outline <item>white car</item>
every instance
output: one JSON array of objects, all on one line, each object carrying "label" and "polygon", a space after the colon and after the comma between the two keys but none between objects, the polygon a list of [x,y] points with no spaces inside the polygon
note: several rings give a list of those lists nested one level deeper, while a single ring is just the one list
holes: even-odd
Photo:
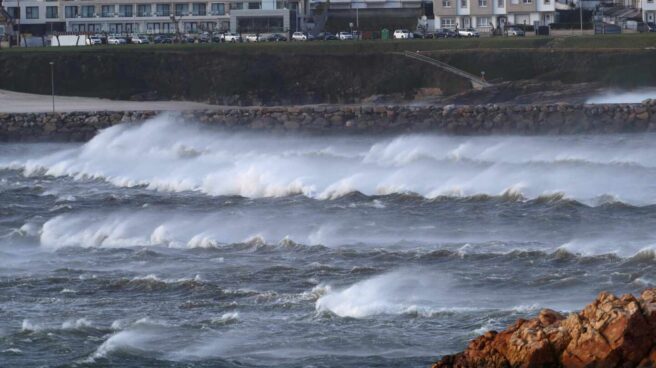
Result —
[{"label": "white car", "polygon": [[235,33],[225,33],[223,36],[224,43],[225,42],[233,42],[231,43],[241,42],[241,38],[239,34]]},{"label": "white car", "polygon": [[249,34],[244,37],[245,42],[258,42],[260,41],[260,37],[256,34]]},{"label": "white car", "polygon": [[480,35],[476,30],[471,28],[466,28],[468,29],[462,29],[458,31],[458,35],[461,37],[479,37]]},{"label": "white car", "polygon": [[119,38],[118,38],[114,36],[108,36],[107,39],[107,44],[110,45],[118,45],[121,43]]},{"label": "white car", "polygon": [[521,28],[515,27],[508,27],[506,31],[507,36],[510,36],[521,37],[525,36],[525,32]]},{"label": "white car", "polygon": [[337,35],[338,39],[341,40],[353,40],[353,34],[349,32],[339,32]]},{"label": "white car", "polygon": [[132,36],[131,39],[131,43],[136,44],[149,44],[149,39],[144,36]]},{"label": "white car", "polygon": [[294,32],[292,35],[291,40],[294,41],[308,41],[309,38],[308,35],[302,32]]},{"label": "white car", "polygon": [[102,39],[99,37],[94,36],[90,37],[90,44],[93,45],[101,45],[102,43]]},{"label": "white car", "polygon": [[395,39],[409,39],[413,38],[413,34],[409,30],[405,29],[394,30],[393,37]]}]

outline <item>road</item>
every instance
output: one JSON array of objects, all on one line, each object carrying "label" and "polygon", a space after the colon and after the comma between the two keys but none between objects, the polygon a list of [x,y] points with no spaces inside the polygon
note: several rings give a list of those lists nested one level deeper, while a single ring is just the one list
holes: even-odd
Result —
[{"label": "road", "polygon": [[[147,101],[143,102],[110,100],[98,98],[55,96],[55,111],[60,112],[87,111],[139,111],[143,110],[166,111],[196,110],[217,108],[218,106],[194,102],[178,101]],[[0,113],[29,113],[52,112],[52,97],[49,95],[41,95],[22,93],[4,90],[0,90]]]}]

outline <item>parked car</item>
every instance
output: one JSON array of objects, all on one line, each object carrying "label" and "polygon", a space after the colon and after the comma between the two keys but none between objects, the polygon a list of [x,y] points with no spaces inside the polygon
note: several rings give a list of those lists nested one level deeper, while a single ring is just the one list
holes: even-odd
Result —
[{"label": "parked car", "polygon": [[320,32],[316,37],[316,39],[321,40],[338,40],[338,37],[335,35],[329,32]]},{"label": "parked car", "polygon": [[412,38],[419,39],[430,39],[434,38],[434,34],[430,32],[428,32],[424,30],[418,30],[414,32],[413,31]]},{"label": "parked car", "polygon": [[350,32],[340,32],[337,34],[337,38],[340,40],[353,40],[354,38],[352,33]]},{"label": "parked car", "polygon": [[92,36],[91,38],[90,36],[90,41],[91,45],[101,45],[102,43],[102,39],[100,37]]},{"label": "parked car", "polygon": [[139,35],[137,36],[132,36],[131,39],[131,43],[136,44],[149,44],[150,42],[146,36],[143,36]]},{"label": "parked car", "polygon": [[294,32],[292,35],[291,40],[294,41],[310,41],[314,39],[315,38],[311,35],[307,33],[301,32]]},{"label": "parked car", "polygon": [[107,40],[107,44],[112,45],[117,45],[121,44],[120,39],[114,36],[108,36]]},{"label": "parked car", "polygon": [[404,29],[398,29],[394,31],[393,36],[394,39],[409,39],[413,38],[413,34],[408,30]]},{"label": "parked car", "polygon": [[274,34],[270,36],[269,36],[267,40],[267,41],[272,42],[280,42],[289,40],[284,36],[280,34]]},{"label": "parked car", "polygon": [[514,27],[512,26],[506,28],[505,32],[507,36],[512,36],[521,37],[525,36],[525,31],[522,29],[518,27]]},{"label": "parked car", "polygon": [[175,42],[174,41],[173,37],[161,35],[154,36],[153,43],[158,44],[172,44]]},{"label": "parked car", "polygon": [[229,33],[225,33],[223,36],[223,41],[226,42],[233,42],[231,43],[241,42],[242,40],[241,36],[239,34],[230,32]]},{"label": "parked car", "polygon": [[458,34],[454,31],[447,28],[443,28],[435,31],[434,36],[434,38],[454,38],[458,36]]},{"label": "parked car", "polygon": [[475,29],[471,28],[466,28],[468,29],[460,29],[458,32],[459,37],[469,37],[467,38],[476,37],[480,37],[480,35]]},{"label": "parked car", "polygon": [[201,43],[209,43],[211,40],[211,36],[209,32],[204,32],[199,35],[198,40]]},{"label": "parked car", "polygon": [[260,41],[260,36],[257,34],[248,34],[244,37],[244,41],[247,42],[256,42]]}]

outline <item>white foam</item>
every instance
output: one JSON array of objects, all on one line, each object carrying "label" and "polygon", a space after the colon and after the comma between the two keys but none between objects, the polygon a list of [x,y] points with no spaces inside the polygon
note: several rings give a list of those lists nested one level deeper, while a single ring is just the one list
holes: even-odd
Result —
[{"label": "white foam", "polygon": [[21,327],[21,331],[26,332],[35,332],[43,330],[43,326],[36,324],[35,324],[30,321],[26,319],[22,321]]},{"label": "white foam", "polygon": [[92,323],[86,319],[84,318],[79,318],[81,319],[65,321],[62,325],[61,328],[65,330],[81,329],[91,327]]},{"label": "white foam", "polygon": [[230,312],[228,313],[224,313],[222,316],[214,318],[211,319],[211,322],[215,324],[222,324],[220,325],[235,323],[239,321],[239,313],[237,312]]},{"label": "white foam", "polygon": [[361,137],[302,137],[228,133],[206,130],[195,125],[178,123],[164,115],[140,125],[119,125],[104,130],[89,142],[76,148],[66,147],[43,156],[28,155],[12,157],[3,167],[22,168],[25,175],[39,175],[70,176],[76,179],[99,178],[119,186],[143,185],[154,190],[169,191],[197,191],[212,195],[239,195],[249,197],[274,197],[300,194],[319,199],[331,199],[356,190],[368,195],[413,192],[430,198],[445,195],[470,196],[479,194],[496,195],[510,193],[530,199],[552,193],[564,193],[566,197],[589,203],[602,196],[616,196],[629,203],[638,204],[656,203],[656,170],[645,170],[656,166],[656,142],[648,136],[530,137],[450,137],[431,135],[410,135],[393,138]]},{"label": "white foam", "polygon": [[628,103],[640,103],[647,99],[656,99],[656,88],[645,88],[631,91],[611,91],[589,98],[585,103],[594,104]]},{"label": "white foam", "polygon": [[341,317],[361,318],[374,315],[385,314],[397,314],[412,313],[429,314],[433,310],[452,307],[456,308],[460,307],[444,303],[451,298],[449,294],[452,280],[448,275],[422,270],[400,270],[374,277],[357,283],[349,287],[339,290],[327,289],[326,293],[317,300],[316,309],[320,312],[329,311]]}]

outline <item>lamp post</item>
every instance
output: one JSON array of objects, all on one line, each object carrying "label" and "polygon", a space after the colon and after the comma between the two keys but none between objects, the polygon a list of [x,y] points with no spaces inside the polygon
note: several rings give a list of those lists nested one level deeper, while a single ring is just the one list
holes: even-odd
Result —
[{"label": "lamp post", "polygon": [[581,35],[583,35],[583,21],[582,4],[582,0],[578,0],[579,4],[580,14],[580,27]]},{"label": "lamp post", "polygon": [[55,113],[55,96],[54,77],[54,62],[52,61],[49,62],[50,67],[51,77],[51,85],[52,105],[52,112]]},{"label": "lamp post", "polygon": [[21,35],[21,20],[22,12],[20,4],[20,0],[17,0],[18,14],[17,20],[18,22],[17,26],[18,30],[17,40],[17,46],[20,47]]}]

